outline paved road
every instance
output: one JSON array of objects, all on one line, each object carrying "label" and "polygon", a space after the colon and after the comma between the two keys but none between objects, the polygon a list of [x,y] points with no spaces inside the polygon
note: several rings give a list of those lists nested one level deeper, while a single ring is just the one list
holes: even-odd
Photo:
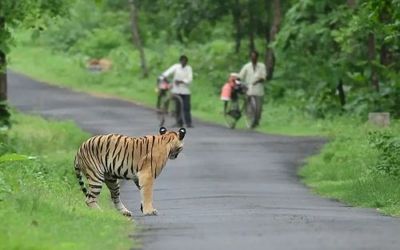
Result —
[{"label": "paved road", "polygon": [[[139,194],[132,183],[124,183],[122,196],[127,206],[133,211],[141,229],[136,236],[143,244],[143,249],[175,249],[220,249],[375,249],[400,249],[400,220],[380,215],[371,209],[352,208],[337,202],[317,197],[301,184],[296,175],[297,167],[302,164],[304,158],[316,152],[322,145],[322,139],[302,137],[293,138],[280,136],[265,135],[249,131],[234,131],[213,125],[196,122],[196,128],[188,130],[185,140],[185,149],[176,161],[170,161],[157,181],[155,189],[155,206],[159,211],[159,217],[144,217],[139,214]],[[48,86],[19,75],[9,74],[9,97],[12,104],[23,111],[60,119],[70,119],[76,121],[82,128],[95,134],[115,132],[130,135],[141,135],[158,132],[158,128],[154,113],[150,110],[124,101],[94,97],[60,88]]]}]

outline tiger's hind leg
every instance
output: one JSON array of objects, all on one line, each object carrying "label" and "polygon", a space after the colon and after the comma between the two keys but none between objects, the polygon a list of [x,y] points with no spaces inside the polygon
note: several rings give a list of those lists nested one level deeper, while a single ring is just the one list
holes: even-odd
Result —
[{"label": "tiger's hind leg", "polygon": [[124,205],[121,201],[120,198],[120,188],[118,179],[111,178],[107,178],[106,176],[105,182],[110,192],[112,201],[113,201],[115,208],[119,211],[124,215],[130,217],[132,216],[132,214]]},{"label": "tiger's hind leg", "polygon": [[95,208],[100,209],[100,207],[97,202],[98,197],[100,194],[104,180],[102,177],[97,178],[95,177],[91,178],[89,175],[87,179],[88,181],[88,190],[86,196],[86,204],[91,208]]}]

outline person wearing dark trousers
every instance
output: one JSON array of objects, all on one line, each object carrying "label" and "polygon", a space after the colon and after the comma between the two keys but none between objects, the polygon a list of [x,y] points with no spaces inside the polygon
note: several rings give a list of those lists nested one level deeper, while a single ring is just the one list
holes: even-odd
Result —
[{"label": "person wearing dark trousers", "polygon": [[244,82],[248,89],[246,94],[249,98],[251,96],[255,98],[256,102],[256,121],[254,125],[258,127],[261,117],[263,104],[264,90],[264,84],[266,77],[266,68],[264,63],[258,62],[258,57],[259,55],[257,51],[252,51],[250,54],[250,62],[249,62],[243,66],[239,74],[239,78]]},{"label": "person wearing dark trousers", "polygon": [[[182,98],[183,108],[183,117],[187,127],[193,127],[191,117],[191,106],[190,95],[185,95],[182,94],[178,95]],[[178,125],[181,124],[183,124],[182,118],[179,119],[181,120],[178,120]],[[182,115],[178,116],[180,117],[182,117]]]},{"label": "person wearing dark trousers", "polygon": [[[183,121],[182,119],[182,115],[178,115],[179,118],[177,122],[176,126],[181,127],[185,124],[189,128],[193,127],[191,116],[191,106],[190,97],[191,93],[189,88],[192,82],[193,78],[192,69],[190,65],[188,65],[188,58],[185,54],[179,57],[179,63],[173,65],[163,73],[162,72],[162,77],[166,78],[171,75],[173,75],[173,80],[172,84],[171,93],[181,96],[183,106]],[[182,110],[180,107],[177,107],[177,110]]]}]

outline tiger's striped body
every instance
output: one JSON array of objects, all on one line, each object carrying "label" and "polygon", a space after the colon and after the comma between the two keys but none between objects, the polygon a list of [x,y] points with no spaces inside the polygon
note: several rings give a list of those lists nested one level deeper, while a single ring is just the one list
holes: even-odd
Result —
[{"label": "tiger's striped body", "polygon": [[[75,158],[75,171],[83,192],[86,194],[86,203],[91,207],[99,207],[97,204],[97,199],[102,188],[102,184],[105,183],[109,189],[115,207],[125,215],[131,216],[131,212],[121,203],[119,196],[119,179],[133,180],[141,192],[142,201],[141,204],[142,212],[147,215],[156,215],[157,213],[152,204],[153,186],[154,181],[159,175],[166,164],[168,159],[175,159],[183,148],[183,144],[182,140],[186,132],[182,127],[178,132],[170,131],[167,132],[165,128],[160,128],[160,135],[145,136],[138,138],[115,134],[94,136],[90,138],[80,146]],[[87,189],[82,179],[82,173],[86,176],[87,182]]]}]

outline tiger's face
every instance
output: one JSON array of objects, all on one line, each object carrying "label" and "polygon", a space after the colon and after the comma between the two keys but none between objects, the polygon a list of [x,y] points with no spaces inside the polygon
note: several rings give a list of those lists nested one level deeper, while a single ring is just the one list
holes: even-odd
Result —
[{"label": "tiger's face", "polygon": [[168,141],[169,141],[170,149],[168,156],[169,159],[176,159],[181,151],[183,150],[183,140],[185,136],[186,132],[185,128],[181,128],[177,131],[179,132],[171,131],[167,131],[166,128],[162,127],[160,129],[160,134],[163,135],[165,134]]}]

